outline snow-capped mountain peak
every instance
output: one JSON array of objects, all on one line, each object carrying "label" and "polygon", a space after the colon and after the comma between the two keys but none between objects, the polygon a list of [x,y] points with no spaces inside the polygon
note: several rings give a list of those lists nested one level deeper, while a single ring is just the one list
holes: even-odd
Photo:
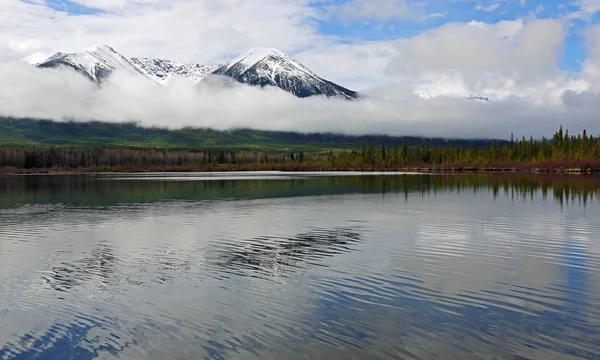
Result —
[{"label": "snow-capped mountain peak", "polygon": [[113,53],[118,54],[113,48],[107,45],[99,44],[97,44],[84,49],[84,52],[100,52]]},{"label": "snow-capped mountain peak", "polygon": [[109,76],[115,69],[123,70],[134,75],[146,75],[141,72],[128,60],[109,46],[105,45],[96,45],[78,53],[64,53],[60,52],[40,63],[36,64],[37,67],[48,68],[54,68],[64,66],[70,67],[80,72],[95,82],[100,82]]},{"label": "snow-capped mountain peak", "polygon": [[62,57],[67,54],[65,54],[61,52],[57,52],[57,53],[51,56],[45,60],[43,62],[34,64],[36,66],[37,66],[45,62],[48,62]]},{"label": "snow-capped mountain peak", "polygon": [[70,67],[97,83],[101,82],[117,70],[150,79],[159,84],[164,85],[176,76],[187,78],[196,84],[210,74],[226,76],[239,82],[254,86],[274,86],[300,97],[319,95],[349,99],[355,99],[362,95],[320,77],[296,60],[278,49],[270,48],[254,48],[221,66],[215,65],[184,64],[162,59],[142,58],[127,59],[110,46],[106,45],[96,45],[77,53],[57,53],[35,66],[43,68]]},{"label": "snow-capped mountain peak", "polygon": [[257,86],[276,86],[299,97],[306,97],[316,95],[323,95],[353,99],[358,98],[359,94],[320,77],[287,54],[277,49],[271,48],[254,48],[235,58],[216,69],[212,74],[230,77],[242,83]]},{"label": "snow-capped mountain peak", "polygon": [[479,95],[471,95],[467,98],[470,100],[475,100],[481,102],[489,102],[489,99],[490,98]]},{"label": "snow-capped mountain peak", "polygon": [[265,59],[270,57],[284,59],[293,63],[299,67],[303,68],[309,72],[311,71],[299,64],[284,52],[280,50],[273,48],[257,48],[253,48],[246,52],[231,60],[224,65],[229,71],[233,66],[238,65],[241,72],[245,71],[255,65],[259,62]]},{"label": "snow-capped mountain peak", "polygon": [[[468,100],[473,100],[481,102],[489,102],[489,98],[479,95],[474,95],[472,94],[467,97]],[[414,94],[420,98],[425,100],[429,100],[434,98],[434,97],[427,93],[422,92],[418,92]]]}]

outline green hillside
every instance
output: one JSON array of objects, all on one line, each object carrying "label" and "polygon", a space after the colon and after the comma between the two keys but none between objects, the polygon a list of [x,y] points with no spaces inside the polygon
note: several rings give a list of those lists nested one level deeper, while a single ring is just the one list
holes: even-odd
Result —
[{"label": "green hillside", "polygon": [[[350,136],[328,133],[317,133],[309,134],[241,129],[226,131],[220,131],[203,128],[186,128],[175,130],[141,127],[134,123],[76,122],[56,122],[47,120],[0,118],[0,147],[28,147],[32,146],[43,147],[51,146],[66,147],[78,147],[147,148],[151,147],[189,149],[234,150],[258,150],[272,152],[300,151],[311,152],[360,149],[364,145],[380,145],[383,141],[389,148],[397,142],[402,143],[405,137],[396,137],[375,135],[359,136]],[[433,144],[466,147],[489,147],[491,140],[452,140],[408,137],[408,145],[415,145],[423,141]]]}]

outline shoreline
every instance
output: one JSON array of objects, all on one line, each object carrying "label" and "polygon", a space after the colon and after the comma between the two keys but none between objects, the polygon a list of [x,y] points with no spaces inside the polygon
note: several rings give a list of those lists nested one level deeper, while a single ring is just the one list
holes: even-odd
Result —
[{"label": "shoreline", "polygon": [[439,166],[435,167],[423,166],[374,166],[352,167],[318,166],[309,164],[279,165],[260,165],[255,164],[245,165],[220,164],[209,166],[126,166],[79,168],[36,168],[32,169],[12,168],[0,168],[0,175],[16,175],[71,174],[112,173],[157,173],[228,172],[273,171],[296,172],[393,172],[420,173],[445,174],[457,174],[461,173],[470,174],[500,173],[584,175],[600,173],[600,168],[570,167],[537,167],[525,165],[518,167],[489,167],[467,166]]}]

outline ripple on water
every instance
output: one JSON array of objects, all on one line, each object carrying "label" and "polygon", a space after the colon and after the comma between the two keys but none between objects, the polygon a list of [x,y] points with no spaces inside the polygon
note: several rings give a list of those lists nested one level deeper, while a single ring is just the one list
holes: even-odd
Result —
[{"label": "ripple on water", "polygon": [[[0,208],[0,340],[0,359],[121,357],[126,358],[387,358],[422,359],[447,358],[474,359],[480,358],[587,359],[600,358],[600,258],[598,206],[589,201],[584,208],[576,201],[560,206],[533,192],[526,202],[513,200],[509,191],[496,197],[486,188],[477,192],[448,189],[428,192],[382,193],[373,179],[353,185],[348,193],[329,194],[336,179],[306,179],[294,182],[293,191],[313,191],[309,195],[262,198],[253,193],[246,200],[185,198],[180,189],[199,192],[188,184],[196,179],[185,177],[185,186],[176,179],[142,179],[138,189],[146,195],[127,202],[120,199],[137,194],[135,178],[129,180],[117,203],[103,203],[111,191],[105,191],[92,205],[80,202],[92,195],[81,189],[76,202],[33,203]],[[437,178],[418,178],[404,182],[405,188],[420,189]],[[251,181],[226,185],[264,192],[266,177],[255,190]],[[110,189],[121,191],[118,178],[110,178]],[[204,185],[200,191],[210,192],[220,188]],[[401,180],[387,176],[386,185]],[[288,180],[277,177],[279,189]],[[96,183],[89,191],[104,189]]]}]

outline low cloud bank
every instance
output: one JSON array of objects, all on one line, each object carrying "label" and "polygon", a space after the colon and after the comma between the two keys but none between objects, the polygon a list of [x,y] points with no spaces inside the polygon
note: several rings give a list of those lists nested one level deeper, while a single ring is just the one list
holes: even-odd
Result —
[{"label": "low cloud bank", "polygon": [[437,98],[426,100],[413,96],[397,100],[384,100],[373,97],[358,101],[349,102],[344,100],[321,98],[300,99],[276,88],[258,88],[216,80],[202,81],[198,87],[185,79],[175,79],[166,87],[156,86],[145,79],[115,72],[103,86],[99,87],[73,71],[66,69],[38,69],[22,63],[0,64],[0,116],[41,118],[62,121],[66,120],[120,122],[135,121],[144,126],[155,126],[171,128],[194,127],[207,127],[223,130],[242,127],[265,130],[308,132],[337,132],[345,134],[380,134],[458,138],[509,138],[512,131],[516,136],[550,136],[561,124],[573,133],[586,129],[594,135],[600,133],[600,123],[596,120],[600,109],[600,98],[597,93],[587,92],[576,93],[567,91],[562,98],[562,104],[554,106],[536,106],[516,98],[486,103],[457,98]]}]

